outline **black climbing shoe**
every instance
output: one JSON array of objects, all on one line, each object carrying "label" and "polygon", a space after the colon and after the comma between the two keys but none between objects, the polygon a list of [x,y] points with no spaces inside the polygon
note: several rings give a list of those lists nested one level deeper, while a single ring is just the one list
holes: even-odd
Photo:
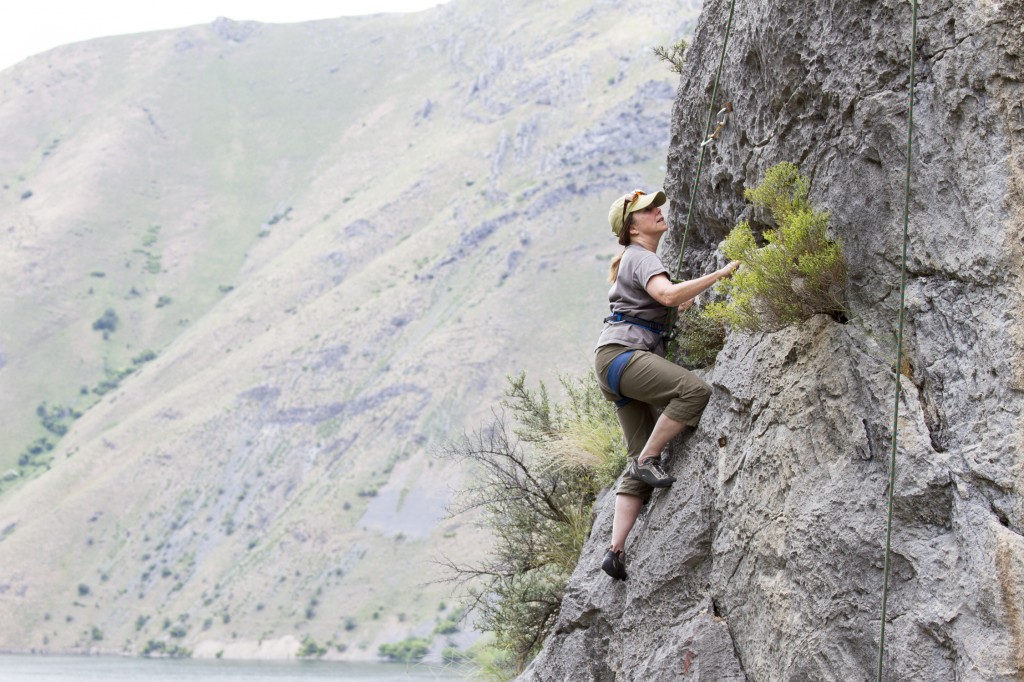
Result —
[{"label": "black climbing shoe", "polygon": [[629,468],[629,476],[634,479],[639,480],[655,488],[670,487],[677,479],[669,474],[662,468],[660,456],[653,456],[646,459],[642,464],[638,464],[637,460],[633,460]]},{"label": "black climbing shoe", "polygon": [[614,551],[608,549],[602,563],[602,570],[614,579],[625,581],[627,577],[624,560],[624,552],[615,553]]}]

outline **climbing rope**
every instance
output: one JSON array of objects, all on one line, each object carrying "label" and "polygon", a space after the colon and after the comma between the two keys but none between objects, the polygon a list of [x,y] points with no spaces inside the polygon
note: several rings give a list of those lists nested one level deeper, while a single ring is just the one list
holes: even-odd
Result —
[{"label": "climbing rope", "polygon": [[698,184],[701,176],[706,150],[711,140],[716,139],[725,123],[725,115],[732,110],[732,104],[728,103],[719,111],[719,126],[712,134],[711,128],[714,118],[716,101],[734,14],[735,0],[731,0],[718,67],[716,73],[703,140],[701,144],[695,177],[691,187],[690,199],[683,236],[674,277],[678,280],[680,274],[693,212]]},{"label": "climbing rope", "polygon": [[[731,102],[727,103],[718,111],[717,126],[712,133],[711,129],[712,123],[715,119],[715,105],[734,14],[735,0],[730,0],[730,5],[719,62],[715,77],[704,136],[699,148],[700,150],[695,177],[691,189],[689,206],[680,250],[673,281],[678,283],[693,211],[698,183],[701,175],[706,149],[712,141],[716,140],[726,123],[726,115],[734,110]],[[645,509],[644,523],[640,533],[644,532],[660,495],[654,496]],[[667,321],[667,328],[672,331],[675,327],[678,309],[674,307],[669,310]],[[674,362],[675,344],[669,346],[667,359]]]},{"label": "climbing rope", "polygon": [[[695,203],[698,184],[701,176],[706,150],[711,142],[716,139],[726,123],[726,115],[733,111],[732,103],[728,102],[719,110],[716,130],[712,132],[711,127],[715,117],[715,106],[734,15],[735,0],[730,0],[730,5],[719,62],[715,77],[703,139],[699,147],[699,153],[696,172],[691,188],[689,205],[677,263],[672,281],[679,282],[686,245]],[[667,325],[670,330],[674,330],[678,314],[678,309],[674,307],[669,310]],[[674,362],[675,350],[675,345],[671,344],[668,353],[668,359]]]},{"label": "climbing rope", "polygon": [[905,310],[906,281],[911,181],[911,167],[915,73],[915,62],[917,39],[917,22],[918,4],[917,0],[912,0],[912,37],[910,49],[910,76],[906,165],[905,194],[900,290],[900,303],[898,315],[898,321],[895,396],[887,501],[887,512],[880,635],[877,675],[877,682],[882,682],[883,675],[885,644],[885,633],[890,565],[894,491],[896,479],[896,465],[899,411],[903,357],[903,341]]}]

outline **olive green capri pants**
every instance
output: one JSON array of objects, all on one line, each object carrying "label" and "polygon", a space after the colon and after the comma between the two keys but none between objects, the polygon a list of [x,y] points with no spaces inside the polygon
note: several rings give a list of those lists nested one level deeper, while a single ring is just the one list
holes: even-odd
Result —
[{"label": "olive green capri pants", "polygon": [[[631,461],[641,455],[658,417],[655,408],[660,408],[668,418],[695,428],[711,396],[711,387],[693,373],[652,352],[636,350],[621,373],[619,389],[623,397],[632,399],[629,403],[617,409],[617,416],[624,433],[628,457]],[[632,349],[619,345],[605,345],[596,350],[595,367],[601,389],[607,399],[613,401],[620,398],[610,391],[607,373],[612,360],[621,353]],[[653,491],[653,487],[624,475],[620,483],[616,494],[629,494],[642,498],[646,503]]]}]

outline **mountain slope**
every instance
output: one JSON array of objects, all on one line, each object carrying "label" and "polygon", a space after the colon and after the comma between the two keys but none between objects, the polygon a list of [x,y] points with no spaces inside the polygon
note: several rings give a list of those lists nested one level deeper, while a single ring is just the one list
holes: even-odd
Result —
[{"label": "mountain slope", "polygon": [[4,489],[0,497],[0,647],[11,650],[97,650],[139,653],[151,642],[190,648],[198,655],[289,656],[306,636],[337,645],[328,655],[372,659],[379,643],[430,632],[450,599],[429,559],[439,553],[472,554],[486,543],[464,520],[444,521],[444,508],[462,473],[428,457],[433,444],[474,423],[498,400],[505,375],[523,370],[548,379],[560,370],[587,371],[590,344],[604,309],[604,261],[614,251],[603,218],[610,198],[633,185],[651,185],[661,178],[673,77],[649,49],[677,38],[696,7],[641,1],[624,16],[612,3],[455,3],[426,12],[277,26],[219,20],[212,25],[83,43],[42,54],[0,74],[0,214],[3,220],[0,368]]}]

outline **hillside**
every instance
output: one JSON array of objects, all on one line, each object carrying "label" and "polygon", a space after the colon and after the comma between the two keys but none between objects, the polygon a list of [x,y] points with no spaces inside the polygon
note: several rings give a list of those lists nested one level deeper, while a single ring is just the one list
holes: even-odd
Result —
[{"label": "hillside", "polygon": [[[522,680],[630,680],[1007,681],[1024,679],[1024,322],[1024,114],[1020,64],[1024,53],[1024,7],[1018,2],[920,4],[911,182],[904,366],[897,439],[891,561],[882,678],[878,675],[888,489],[892,438],[906,161],[911,2],[774,1],[737,4],[720,94],[736,108],[705,166],[687,260],[692,271],[707,271],[728,228],[746,218],[761,232],[772,225],[743,201],[743,190],[758,184],[769,166],[791,160],[811,179],[811,202],[831,213],[830,230],[843,242],[849,265],[849,320],[844,324],[823,315],[772,333],[732,334],[706,378],[715,390],[698,429],[675,446],[669,468],[679,481],[657,494],[626,547],[628,582],[612,581],[599,569],[613,522],[611,494],[599,503],[596,524],[565,595],[555,630]],[[690,49],[674,111],[666,192],[678,207],[688,199],[730,2],[707,2]],[[676,212],[671,234],[678,245],[682,228]]]},{"label": "hillside", "polygon": [[379,644],[431,633],[455,606],[431,559],[443,553],[471,555],[487,543],[465,519],[445,520],[444,509],[463,473],[429,456],[435,444],[477,422],[499,399],[506,375],[524,370],[537,379],[587,371],[591,344],[604,310],[605,266],[614,249],[603,220],[610,196],[662,181],[676,78],[650,49],[680,38],[697,14],[697,3],[637,2],[625,14],[612,2],[453,2],[432,11],[274,26],[220,19],[211,25],[85,42],[38,55],[0,73],[0,339],[0,610],[0,649],[15,651],[95,651],[139,654],[149,647],[188,648],[197,656],[288,656],[308,637],[329,647],[327,657],[374,658]]}]

